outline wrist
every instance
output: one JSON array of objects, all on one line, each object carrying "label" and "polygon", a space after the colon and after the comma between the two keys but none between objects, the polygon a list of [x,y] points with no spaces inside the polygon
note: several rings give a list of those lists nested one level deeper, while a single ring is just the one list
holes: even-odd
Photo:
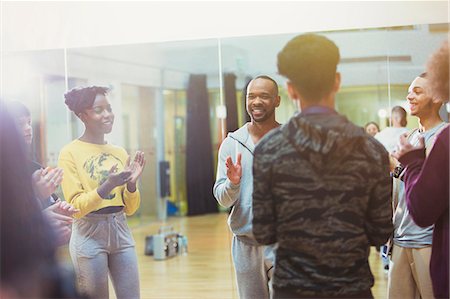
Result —
[{"label": "wrist", "polygon": [[100,196],[100,197],[104,199],[108,197],[108,196],[115,187],[109,180],[108,178],[103,184],[98,187],[97,192]]},{"label": "wrist", "polygon": [[134,183],[132,182],[128,182],[126,186],[127,190],[131,193],[134,193],[136,190],[137,189],[135,181]]},{"label": "wrist", "polygon": [[233,189],[233,187],[235,188],[240,186],[240,179],[236,182],[237,181],[233,181],[229,179],[228,180],[230,184],[229,184]]}]

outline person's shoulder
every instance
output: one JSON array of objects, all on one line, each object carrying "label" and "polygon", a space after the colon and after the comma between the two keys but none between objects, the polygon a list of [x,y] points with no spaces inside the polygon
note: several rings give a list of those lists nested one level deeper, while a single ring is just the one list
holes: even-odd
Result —
[{"label": "person's shoulder", "polygon": [[128,153],[126,149],[121,146],[112,143],[108,143],[106,146],[106,149],[112,153],[118,154],[123,156],[127,156],[128,158]]},{"label": "person's shoulder", "polygon": [[79,148],[80,144],[79,145],[78,139],[76,139],[74,140],[62,147],[62,150],[61,148],[60,153],[66,153],[70,152],[74,150],[78,150],[76,149]]},{"label": "person's shoulder", "polygon": [[105,146],[112,150],[125,151],[125,150],[122,146],[112,143],[109,143],[105,144]]},{"label": "person's shoulder", "polygon": [[232,132],[230,132],[227,134],[227,138],[230,137],[230,138],[240,140],[248,138],[249,134],[249,132],[248,127],[249,123],[245,123],[244,125]]},{"label": "person's shoulder", "polygon": [[243,126],[232,132],[229,132],[226,137],[225,137],[221,143],[221,148],[229,146],[233,144],[237,141],[244,143],[249,137],[248,124],[250,123],[247,123],[243,125]]},{"label": "person's shoulder", "polygon": [[392,129],[391,127],[387,127],[383,129],[377,133],[376,134],[374,137],[376,139],[381,139],[386,137],[391,134],[392,134]]},{"label": "person's shoulder", "polygon": [[448,124],[446,124],[444,128],[439,132],[438,133],[436,137],[436,142],[442,142],[445,144],[447,148],[449,147],[450,131],[450,125]]},{"label": "person's shoulder", "polygon": [[364,140],[365,150],[368,151],[368,157],[377,161],[383,160],[387,159],[389,154],[388,153],[384,145],[378,140],[373,137],[368,135],[363,137]]},{"label": "person's shoulder", "polygon": [[284,140],[283,134],[281,128],[283,127],[281,126],[278,127],[273,129],[264,135],[263,137],[258,143],[255,148],[255,152],[270,151],[273,149],[279,148]]},{"label": "person's shoulder", "polygon": [[79,149],[79,144],[77,143],[77,139],[74,140],[62,147],[59,153],[59,157],[58,160],[61,161],[66,161],[71,160],[80,152]]}]

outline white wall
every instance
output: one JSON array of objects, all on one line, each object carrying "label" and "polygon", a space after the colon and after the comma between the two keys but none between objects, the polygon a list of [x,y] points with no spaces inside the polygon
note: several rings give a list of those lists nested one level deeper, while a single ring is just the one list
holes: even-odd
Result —
[{"label": "white wall", "polygon": [[288,2],[276,1],[232,1],[226,2],[158,1],[124,2],[116,1],[84,2],[0,1],[2,43],[1,48],[5,51],[99,46],[105,45],[168,41],[271,34],[392,26],[411,24],[448,23],[448,1],[437,1],[292,1]]}]

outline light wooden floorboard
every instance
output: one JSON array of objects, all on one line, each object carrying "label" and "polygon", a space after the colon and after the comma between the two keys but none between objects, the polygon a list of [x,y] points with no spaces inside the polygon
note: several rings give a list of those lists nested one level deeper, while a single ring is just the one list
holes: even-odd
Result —
[{"label": "light wooden floorboard", "polygon": [[[140,275],[141,297],[145,299],[162,298],[199,299],[197,298],[238,299],[237,295],[230,251],[231,237],[226,221],[227,214],[216,214],[192,217],[172,217],[165,223],[157,222],[131,229],[136,241],[136,249],[138,257]],[[144,255],[145,236],[157,233],[159,227],[164,224],[169,224],[178,232],[188,237],[188,254],[161,261],[155,261],[153,257]],[[379,255],[373,248],[369,260],[375,279],[375,285],[372,290],[375,299],[386,299],[387,276],[382,268]],[[110,297],[115,298],[113,289],[110,285]],[[63,258],[67,259],[67,247],[62,254]]]}]

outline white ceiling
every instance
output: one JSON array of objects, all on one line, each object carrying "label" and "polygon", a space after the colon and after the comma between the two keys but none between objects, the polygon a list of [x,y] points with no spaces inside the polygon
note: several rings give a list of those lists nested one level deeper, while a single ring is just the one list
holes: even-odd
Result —
[{"label": "white ceiling", "polygon": [[189,1],[153,1],[125,2],[117,1],[73,2],[53,1],[49,2],[37,1],[0,1],[1,15],[1,49],[5,51],[70,48],[154,42],[192,40],[227,37],[250,36],[362,28],[369,28],[410,24],[448,23],[448,1],[292,1],[288,2],[260,1],[199,2]]}]

